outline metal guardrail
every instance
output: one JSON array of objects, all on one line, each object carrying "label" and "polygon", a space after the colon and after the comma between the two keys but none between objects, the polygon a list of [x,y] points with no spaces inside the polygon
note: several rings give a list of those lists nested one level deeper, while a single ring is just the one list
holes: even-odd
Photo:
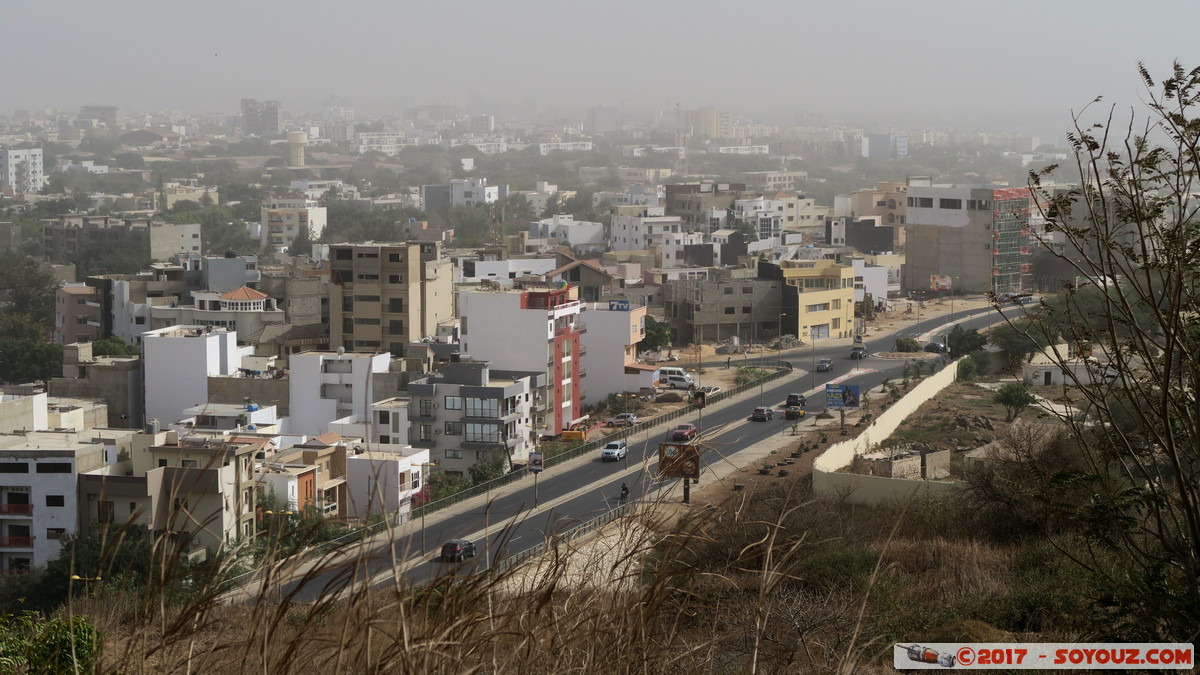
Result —
[{"label": "metal guardrail", "polygon": [[541,556],[559,544],[571,541],[590,533],[611,522],[632,512],[636,504],[635,502],[627,502],[593,519],[575,526],[556,535],[552,535],[550,539],[495,563],[491,566],[491,573],[500,574],[533,559]]},{"label": "metal guardrail", "polygon": [[[550,467],[596,451],[613,439],[630,437],[655,426],[689,415],[696,410],[691,406],[681,408],[649,418],[635,426],[623,428],[598,440],[585,443],[544,459],[544,466]],[[526,478],[530,475],[528,471],[514,471],[493,480],[478,484],[439,500],[411,509],[406,520],[411,521],[506,485]],[[380,533],[397,523],[399,512],[391,512],[381,520],[331,540],[317,544],[305,551],[303,558],[313,558]],[[712,405],[792,373],[793,366],[790,362],[779,360],[772,366],[758,363],[758,367],[773,367],[777,369],[765,376],[732,388],[708,395],[705,404]],[[568,530],[573,539],[622,515],[630,505],[625,504],[598,518]],[[262,572],[255,570],[227,580],[220,585],[223,591],[245,584]],[[504,560],[501,564],[517,564],[544,552],[544,544]],[[591,526],[589,530],[576,531]]]}]

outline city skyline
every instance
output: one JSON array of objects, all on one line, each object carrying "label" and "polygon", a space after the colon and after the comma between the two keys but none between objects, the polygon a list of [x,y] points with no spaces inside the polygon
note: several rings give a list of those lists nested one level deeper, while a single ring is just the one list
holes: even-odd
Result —
[{"label": "city skyline", "polygon": [[[855,7],[751,2],[733,8],[662,1],[639,5],[620,1],[586,12],[516,0],[500,7],[487,3],[386,7],[360,2],[343,3],[335,14],[315,3],[208,3],[203,12],[135,0],[102,5],[70,1],[49,6],[30,3],[10,8],[9,53],[35,53],[3,95],[3,115],[20,108],[116,105],[131,109],[178,109],[195,113],[236,111],[241,98],[278,99],[288,112],[317,112],[323,99],[334,94],[348,99],[366,116],[395,113],[412,104],[445,102],[473,110],[514,106],[524,111],[577,112],[594,105],[614,105],[628,111],[713,106],[779,123],[816,117],[880,127],[1012,128],[1050,135],[1067,127],[1070,115],[1097,96],[1127,104],[1140,98],[1139,61],[1153,73],[1165,73],[1174,59],[1189,60],[1175,50],[1200,14],[1200,6],[1164,0],[1136,5],[1080,0],[1040,5],[1029,0],[1006,3],[1004,12],[933,0],[920,0],[897,12],[895,6],[868,1]],[[1140,33],[1128,30],[1151,16],[1172,17]],[[55,45],[89,45],[88,59],[75,49],[44,49],[51,35]]]}]

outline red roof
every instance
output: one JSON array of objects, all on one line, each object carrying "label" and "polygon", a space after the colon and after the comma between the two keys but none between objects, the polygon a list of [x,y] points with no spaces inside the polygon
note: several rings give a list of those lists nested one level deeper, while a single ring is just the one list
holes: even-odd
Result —
[{"label": "red roof", "polygon": [[222,300],[233,300],[246,301],[261,300],[270,297],[266,294],[246,286],[243,286],[236,289],[231,290],[219,296]]}]

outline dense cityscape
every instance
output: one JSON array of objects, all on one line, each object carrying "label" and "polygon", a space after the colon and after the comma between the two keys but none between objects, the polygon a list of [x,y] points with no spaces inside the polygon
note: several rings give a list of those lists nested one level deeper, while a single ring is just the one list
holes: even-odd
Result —
[{"label": "dense cityscape", "polygon": [[890,126],[871,116],[801,109],[772,114],[714,95],[706,105],[602,103],[413,100],[385,113],[341,95],[209,99],[207,113],[107,102],[0,110],[0,616],[0,668],[8,672],[625,672],[892,672],[906,659],[933,667],[971,664],[920,644],[1194,643],[1200,630],[1196,288],[1197,97],[1200,71],[1175,71],[1128,71],[1146,87],[1131,119],[1093,108],[1061,112],[1061,124],[995,123]]}]

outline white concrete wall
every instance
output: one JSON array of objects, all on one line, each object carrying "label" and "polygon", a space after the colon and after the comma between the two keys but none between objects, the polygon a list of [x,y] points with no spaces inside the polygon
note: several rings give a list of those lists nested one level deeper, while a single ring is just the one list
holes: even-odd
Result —
[{"label": "white concrete wall", "polygon": [[47,393],[41,393],[27,396],[0,395],[0,433],[12,433],[24,430],[29,431],[44,430],[48,428]]},{"label": "white concrete wall", "polygon": [[[581,319],[587,327],[587,332],[581,336],[581,343],[587,352],[581,359],[581,365],[587,369],[588,377],[581,380],[590,403],[598,403],[611,394],[629,391],[638,391],[637,376],[625,374],[624,369],[627,362],[627,351],[645,336],[642,335],[647,308],[634,306],[628,311],[610,311],[606,303],[592,303]],[[630,362],[637,355],[631,352]]]},{"label": "white concrete wall", "polygon": [[[242,356],[252,354],[252,347],[239,348],[236,344],[237,333],[216,329],[206,333],[201,326],[176,326],[142,333],[142,356],[145,379],[146,419],[158,418],[164,427],[180,418],[186,409],[208,402],[208,376],[231,375],[239,367]],[[187,331],[187,337],[175,334],[181,330]]]},{"label": "white concrete wall", "polygon": [[923,404],[955,381],[958,361],[954,361],[937,373],[922,380],[904,396],[880,414],[855,438],[833,445],[814,460],[813,484],[815,493],[844,498],[846,502],[862,504],[876,504],[905,497],[921,490],[931,489],[940,491],[950,489],[936,486],[956,484],[865,476],[838,472],[838,470],[849,466],[855,457],[868,451],[875,445],[887,439],[907,417],[911,415]]}]

